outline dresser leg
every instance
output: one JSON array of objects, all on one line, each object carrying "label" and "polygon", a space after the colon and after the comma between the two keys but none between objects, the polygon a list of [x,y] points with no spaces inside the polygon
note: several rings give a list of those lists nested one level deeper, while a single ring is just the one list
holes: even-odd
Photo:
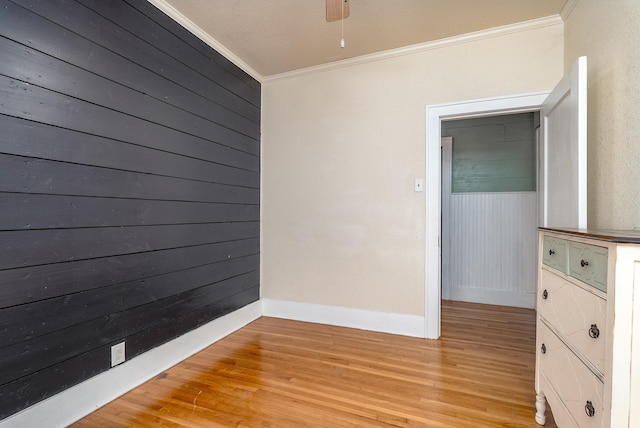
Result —
[{"label": "dresser leg", "polygon": [[543,392],[536,393],[536,413],[535,418],[536,422],[540,425],[544,425],[546,421],[545,413],[546,409],[546,400],[545,396]]}]

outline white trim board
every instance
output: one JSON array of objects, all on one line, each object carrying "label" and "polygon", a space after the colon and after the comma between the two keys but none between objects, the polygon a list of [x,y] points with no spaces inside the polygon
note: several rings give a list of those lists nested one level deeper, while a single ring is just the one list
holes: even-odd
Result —
[{"label": "white trim board", "polygon": [[241,69],[260,82],[265,78],[241,59],[205,31],[182,14],[165,0],[147,0],[152,4],[195,36],[211,47]]},{"label": "white trim board", "polygon": [[515,33],[558,25],[563,25],[563,19],[558,15],[551,16],[493,28],[432,41],[360,56],[318,65],[264,77],[262,81],[267,82],[289,79],[321,72],[353,66],[426,51],[468,43],[489,38],[503,36]]},{"label": "white trim board", "polygon": [[424,318],[420,316],[381,312],[341,307],[267,299],[261,299],[183,335],[55,395],[1,421],[0,428],[19,428],[43,426],[52,427],[65,427],[85,416],[164,371],[264,315],[274,317],[416,337],[424,337]]},{"label": "white trim board", "polygon": [[416,315],[389,313],[351,308],[287,301],[267,299],[262,299],[263,311],[264,316],[324,324],[407,336],[418,337],[424,337],[424,318]]},{"label": "white trim board", "polygon": [[[165,0],[147,0],[168,16],[222,55],[261,83],[269,81],[282,80],[320,72],[352,66],[425,51],[450,46],[462,44],[488,38],[495,37],[556,25],[563,25],[563,21],[560,15],[555,15],[488,29],[408,46],[342,60],[268,76],[263,76],[201,28],[185,16]],[[575,5],[579,0],[569,0],[568,2]],[[564,13],[570,13],[574,6]]]},{"label": "white trim board", "polygon": [[491,290],[452,286],[450,292],[450,299],[452,300],[476,303],[524,308],[531,309],[535,309],[536,297],[536,292],[523,292],[507,291]]},{"label": "white trim board", "polygon": [[560,16],[562,17],[563,21],[566,21],[569,17],[577,5],[579,1],[580,0],[566,0],[566,1],[562,8],[560,12]]},{"label": "white trim board", "polygon": [[1,421],[0,428],[51,427],[65,427],[150,379],[167,369],[182,361],[249,323],[260,317],[262,312],[260,300],[208,323],[173,340],[157,347],[128,361],[34,405]]},{"label": "white trim board", "polygon": [[436,339],[440,337],[441,270],[440,242],[441,238],[441,119],[454,119],[501,114],[507,114],[539,110],[542,103],[550,92],[540,93],[524,94],[495,98],[466,101],[461,102],[427,106],[426,111],[426,146],[425,177],[427,178],[426,217],[426,232],[425,243],[426,247],[425,274],[425,328],[425,338]]}]

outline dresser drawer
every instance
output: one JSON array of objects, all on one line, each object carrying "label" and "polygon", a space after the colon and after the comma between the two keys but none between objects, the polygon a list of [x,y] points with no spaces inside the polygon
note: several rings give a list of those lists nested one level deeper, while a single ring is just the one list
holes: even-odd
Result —
[{"label": "dresser drawer", "polygon": [[607,292],[607,266],[608,252],[607,248],[576,242],[570,242],[570,262],[569,275],[604,292]]},{"label": "dresser drawer", "polygon": [[579,426],[583,428],[602,428],[604,384],[560,341],[557,336],[542,323],[539,323],[538,331],[540,347],[538,351],[539,365],[542,374],[554,388],[555,392],[560,398]]},{"label": "dresser drawer", "polygon": [[541,269],[537,308],[539,315],[551,325],[602,373],[604,373],[606,331],[606,319],[607,301],[574,284],[546,269]]},{"label": "dresser drawer", "polygon": [[559,427],[566,428],[580,428],[573,419],[562,400],[556,393],[548,379],[542,374],[540,377],[540,383],[541,389],[544,393],[546,400],[551,408],[555,424]]},{"label": "dresser drawer", "polygon": [[567,274],[567,251],[568,241],[547,235],[544,235],[543,242],[543,249],[542,260],[544,264]]}]

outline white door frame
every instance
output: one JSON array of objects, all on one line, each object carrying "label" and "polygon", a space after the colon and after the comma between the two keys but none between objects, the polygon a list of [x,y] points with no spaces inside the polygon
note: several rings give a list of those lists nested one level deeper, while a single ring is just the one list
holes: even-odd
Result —
[{"label": "white door frame", "polygon": [[[441,200],[441,231],[442,235],[439,242],[447,242],[451,235],[450,223],[449,219],[451,206],[451,183],[452,161],[452,151],[453,137],[441,137]],[[441,260],[440,266],[441,270],[440,280],[441,282],[441,299],[449,300],[450,296],[451,286],[450,251],[441,251],[446,248],[450,250],[450,246],[441,244],[440,252]]]},{"label": "white door frame", "polygon": [[427,106],[426,111],[426,167],[425,176],[427,180],[426,210],[425,265],[425,337],[431,339],[438,339],[440,335],[441,275],[441,136],[441,119],[458,119],[503,114],[519,113],[540,110],[541,105],[545,100],[550,92],[536,93],[467,101],[462,102]]}]

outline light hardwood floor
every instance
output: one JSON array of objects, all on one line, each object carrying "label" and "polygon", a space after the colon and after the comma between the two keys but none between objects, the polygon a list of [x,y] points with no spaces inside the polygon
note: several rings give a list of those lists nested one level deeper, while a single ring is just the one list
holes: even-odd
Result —
[{"label": "light hardwood floor", "polygon": [[[248,325],[79,421],[74,427],[217,427],[365,427],[538,427],[534,420],[535,312],[531,310],[445,301],[442,306],[442,339],[436,341],[315,324],[263,317]],[[547,412],[547,427],[555,427],[551,414]]]}]

